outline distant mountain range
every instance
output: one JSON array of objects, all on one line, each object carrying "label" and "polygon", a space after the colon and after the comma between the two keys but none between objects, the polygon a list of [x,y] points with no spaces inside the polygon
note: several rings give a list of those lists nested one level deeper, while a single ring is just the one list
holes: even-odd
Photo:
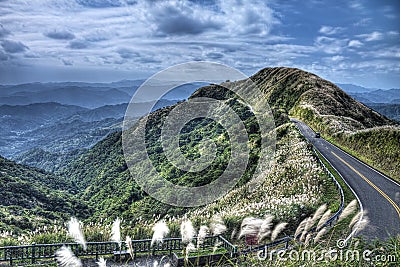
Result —
[{"label": "distant mountain range", "polygon": [[[109,134],[121,128],[121,124],[129,101],[144,80],[125,80],[111,83],[86,83],[76,82],[54,83],[33,83],[17,85],[0,85],[0,122],[2,126],[0,130],[0,155],[10,158],[29,165],[42,168],[49,171],[54,171],[67,159],[76,157],[85,150],[89,148]],[[185,99],[204,83],[183,84],[174,89],[157,101],[152,101],[155,105],[153,110],[174,104],[180,100]],[[145,100],[156,98],[149,89],[149,94],[144,94],[144,99],[135,99],[136,116],[141,116],[147,113]],[[158,85],[151,89],[157,90]]]},{"label": "distant mountain range", "polygon": [[[144,80],[126,80],[118,82],[102,84],[103,83],[87,83],[75,82],[53,83],[32,83],[17,85],[0,85],[0,105],[28,105],[34,103],[41,103],[54,102],[66,105],[73,105],[92,109],[108,105],[115,105],[130,102],[131,98],[143,81]],[[189,83],[177,87],[161,98],[170,100],[185,99],[191,95],[195,89],[201,87],[205,83]],[[148,95],[144,94],[142,99],[135,99],[135,102],[146,102],[152,100],[158,100],[158,97],[155,97],[150,86]],[[157,85],[154,85],[154,90],[157,90]]]},{"label": "distant mountain range", "polygon": [[[125,80],[111,83],[93,83],[73,82],[51,83],[30,83],[18,85],[0,85],[0,122],[2,126],[0,130],[0,155],[10,158],[29,165],[42,168],[49,171],[56,171],[68,159],[75,158],[109,134],[120,129],[128,102],[144,80]],[[367,88],[349,84],[338,84],[343,89],[356,99],[391,119],[400,120],[400,104],[396,104],[397,98],[400,102],[400,89],[383,90]],[[172,105],[178,101],[189,97],[197,89],[207,84],[198,82],[179,86],[162,97],[153,110]],[[148,91],[148,95],[144,94],[144,99],[136,99],[135,101],[144,102],[136,104],[137,111],[136,115],[141,116],[145,114],[145,99],[155,99],[154,93],[160,85],[156,81]]]},{"label": "distant mountain range", "polygon": [[349,84],[336,84],[354,98],[359,101],[365,104],[370,103],[381,103],[396,104],[400,104],[400,89],[381,89],[367,88],[355,85]]},{"label": "distant mountain range", "polygon": [[349,94],[350,96],[389,118],[400,121],[400,89],[386,89],[388,90],[381,89],[367,88],[351,84],[336,84],[341,88]]}]

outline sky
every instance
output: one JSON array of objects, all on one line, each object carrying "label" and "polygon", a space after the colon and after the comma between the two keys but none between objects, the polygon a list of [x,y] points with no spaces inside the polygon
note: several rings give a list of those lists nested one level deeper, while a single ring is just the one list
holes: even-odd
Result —
[{"label": "sky", "polygon": [[314,73],[333,82],[350,83],[372,88],[400,88],[400,1],[374,0],[297,1],[285,0],[258,1],[232,0],[172,1],[136,0],[0,0],[0,84],[11,84],[31,82],[68,81],[108,82],[126,79],[146,78],[169,66],[190,61],[211,61],[225,64],[250,75],[265,67],[283,66],[300,68]]}]

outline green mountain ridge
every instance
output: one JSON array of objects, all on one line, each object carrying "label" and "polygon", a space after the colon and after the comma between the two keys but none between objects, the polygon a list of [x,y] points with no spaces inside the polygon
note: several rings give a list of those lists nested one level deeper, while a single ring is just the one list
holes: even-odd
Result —
[{"label": "green mountain ridge", "polygon": [[58,220],[64,220],[73,215],[84,217],[90,214],[90,210],[86,204],[72,195],[77,192],[75,186],[69,181],[61,177],[46,172],[36,168],[24,166],[0,157],[0,191],[2,192],[0,200],[0,229],[5,230],[11,230],[15,232],[20,232],[27,229],[34,229],[41,226],[50,224],[51,221]]},{"label": "green mountain ridge", "polygon": [[[353,99],[334,84],[315,75],[298,69],[286,68],[265,68],[251,77],[265,95],[273,111],[277,126],[282,125],[289,122],[289,116],[297,116],[325,134],[331,136],[337,134],[337,130],[332,126],[334,122],[341,123],[344,130],[350,132],[388,125],[396,125],[392,121]],[[97,209],[94,217],[114,217],[122,213],[125,217],[132,218],[133,214],[137,217],[149,218],[154,214],[183,214],[186,209],[174,208],[158,203],[142,192],[129,173],[122,152],[121,132],[111,135],[99,143],[74,162],[61,173],[77,183],[82,192],[81,196]],[[232,93],[215,84],[198,89],[190,98],[205,96],[234,102]],[[149,130],[157,132],[161,125],[155,118],[167,114],[170,107],[149,114],[149,120],[151,121]],[[179,173],[165,163],[164,159],[156,157],[157,163],[161,164],[162,173],[168,177],[179,177]],[[196,154],[195,145],[189,136],[182,149]],[[157,148],[160,144],[155,138],[150,144],[149,151],[162,151]],[[199,128],[193,126],[190,130],[203,132],[208,127],[212,127],[208,123]],[[213,179],[210,173],[202,176],[203,181],[209,181]],[[239,105],[236,110],[243,115],[247,110]],[[187,185],[194,180],[182,180],[174,181]],[[257,157],[255,150],[253,155],[254,163]],[[215,134],[212,138],[217,138]],[[221,152],[222,157],[225,152]]]},{"label": "green mountain ridge", "polygon": [[[355,144],[351,149],[371,160],[372,165],[382,162],[381,157],[385,156],[386,166],[379,166],[392,174],[398,170],[398,157],[399,145],[396,138],[400,132],[396,123],[356,101],[335,85],[313,74],[298,69],[286,68],[265,68],[251,77],[264,94],[273,112],[277,129],[277,144],[276,165],[271,173],[261,177],[269,187],[272,180],[282,189],[290,185],[290,180],[302,177],[295,188],[287,194],[282,192],[290,201],[297,193],[299,198],[280,213],[285,218],[302,218],[322,203],[327,202],[334,206],[331,185],[328,178],[323,173],[305,142],[289,121],[289,116],[298,117],[332,140],[350,149],[350,144]],[[222,201],[199,208],[179,208],[160,203],[142,191],[130,174],[123,155],[121,131],[112,133],[60,170],[58,178],[64,177],[72,187],[76,196],[90,207],[90,212],[80,213],[80,207],[75,215],[93,221],[100,219],[111,220],[121,216],[131,225],[143,220],[153,221],[155,216],[181,216],[185,214],[211,214],[226,210],[232,201],[249,203],[251,207],[263,202],[262,212],[276,212],[269,209],[266,193],[261,189],[256,192],[254,200],[248,200],[245,185],[251,177],[258,162],[259,129],[250,109],[239,101],[233,93],[218,84],[199,88],[190,98],[205,96],[225,101],[241,118],[250,137],[250,162],[235,192],[236,197],[228,201]],[[198,156],[202,136],[206,136],[218,146],[217,159],[210,168],[198,174],[190,175],[180,172],[169,163],[164,155],[160,141],[161,124],[173,106],[164,108],[148,114],[147,135],[147,151],[151,160],[164,178],[178,184],[189,186],[195,186],[208,183],[219,176],[229,158],[230,148],[229,139],[223,129],[215,122],[205,119],[199,119],[187,124],[180,137],[181,150],[186,157],[193,158]],[[367,151],[355,142],[368,135],[369,148],[372,152]],[[301,199],[305,198],[313,185],[320,193],[303,203]],[[380,149],[383,143],[376,140],[394,140],[384,149]],[[142,163],[137,161],[137,171],[146,178],[147,173],[140,169]],[[301,179],[311,184],[305,189]],[[65,196],[68,204],[74,198],[70,196]],[[230,220],[239,221],[234,215],[230,215]],[[241,81],[233,82],[233,86],[240,86]],[[310,171],[307,162],[311,162],[314,166]],[[303,163],[296,165],[290,163],[296,160]],[[63,215],[69,214],[74,210],[67,209]],[[261,215],[252,209],[250,214]],[[300,151],[292,150],[296,147],[301,147]],[[370,156],[375,152],[375,158]],[[135,131],[136,124],[131,130]]]}]

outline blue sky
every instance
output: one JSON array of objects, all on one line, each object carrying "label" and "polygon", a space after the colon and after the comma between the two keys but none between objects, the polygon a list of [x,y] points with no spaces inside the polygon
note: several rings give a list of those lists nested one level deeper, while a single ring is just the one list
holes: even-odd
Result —
[{"label": "blue sky", "polygon": [[266,1],[213,0],[193,1],[91,0],[0,0],[0,83],[18,83],[38,81],[85,81],[102,82],[126,79],[145,78],[169,66],[183,62],[201,60],[219,62],[237,68],[249,76],[264,67],[283,66],[302,68],[335,82],[359,84],[367,87],[386,88],[400,87],[400,1],[369,0],[303,1],[276,0]]}]

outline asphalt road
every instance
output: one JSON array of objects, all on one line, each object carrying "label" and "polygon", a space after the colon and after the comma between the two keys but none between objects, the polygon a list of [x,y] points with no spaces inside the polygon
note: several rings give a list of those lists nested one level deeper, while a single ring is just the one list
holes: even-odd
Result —
[{"label": "asphalt road", "polygon": [[304,123],[297,120],[292,119],[297,125],[300,131],[329,162],[336,169],[351,188],[361,203],[363,210],[367,212],[367,216],[370,222],[365,229],[359,233],[370,239],[378,238],[385,239],[390,236],[400,235],[400,185],[377,171],[368,166],[322,138],[316,138],[315,133],[311,128]]}]

